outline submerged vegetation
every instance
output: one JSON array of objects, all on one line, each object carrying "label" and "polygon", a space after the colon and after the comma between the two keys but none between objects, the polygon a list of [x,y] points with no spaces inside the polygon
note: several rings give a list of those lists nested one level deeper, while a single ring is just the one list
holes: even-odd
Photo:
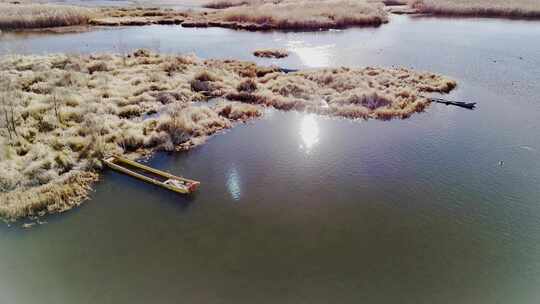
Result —
[{"label": "submerged vegetation", "polygon": [[[158,55],[143,49],[127,55],[91,55],[7,56],[0,59],[0,172],[0,217],[10,219],[67,210],[83,201],[98,175],[103,157],[114,153],[133,158],[143,157],[156,150],[184,150],[204,142],[206,137],[218,131],[232,127],[234,121],[244,121],[262,115],[260,105],[286,110],[296,110],[352,118],[376,119],[405,118],[424,109],[429,101],[420,95],[425,92],[447,92],[455,86],[455,82],[439,75],[415,72],[409,70],[372,68],[352,69],[347,68],[314,70],[286,74],[273,67],[259,67],[252,63],[230,60],[200,60],[191,56]],[[222,97],[224,101],[212,106],[196,104],[215,97]]]},{"label": "submerged vegetation", "polygon": [[87,24],[94,14],[94,10],[75,6],[44,4],[22,4],[0,3],[0,29],[19,29],[40,28],[64,26],[82,25]]}]

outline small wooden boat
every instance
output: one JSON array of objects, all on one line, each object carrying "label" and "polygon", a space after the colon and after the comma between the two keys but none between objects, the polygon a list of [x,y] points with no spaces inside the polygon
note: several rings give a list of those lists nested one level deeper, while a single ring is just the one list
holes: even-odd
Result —
[{"label": "small wooden boat", "polygon": [[103,160],[104,163],[112,169],[142,180],[165,188],[183,194],[188,194],[196,191],[200,183],[200,182],[173,175],[163,171],[152,168],[131,160],[118,156],[112,156]]}]

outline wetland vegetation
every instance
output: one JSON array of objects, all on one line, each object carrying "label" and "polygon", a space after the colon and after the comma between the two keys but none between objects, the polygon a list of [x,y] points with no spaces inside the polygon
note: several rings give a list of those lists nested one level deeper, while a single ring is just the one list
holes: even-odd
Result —
[{"label": "wetland vegetation", "polygon": [[[26,56],[15,55],[4,57],[0,63],[2,75],[2,116],[0,169],[5,173],[0,177],[0,215],[8,219],[67,210],[83,200],[102,165],[101,159],[110,154],[123,154],[137,159],[155,150],[187,149],[204,141],[206,137],[218,131],[232,127],[234,121],[244,121],[263,114],[258,106],[269,106],[283,110],[294,110],[355,119],[380,119],[407,118],[413,113],[423,111],[430,102],[421,94],[432,92],[447,93],[457,85],[454,81],[440,75],[403,69],[361,68],[318,69],[285,74],[273,67],[261,67],[251,63],[232,60],[201,60],[194,57],[162,55],[140,49],[131,54]],[[218,96],[237,103],[222,102],[215,106],[193,105]]]}]

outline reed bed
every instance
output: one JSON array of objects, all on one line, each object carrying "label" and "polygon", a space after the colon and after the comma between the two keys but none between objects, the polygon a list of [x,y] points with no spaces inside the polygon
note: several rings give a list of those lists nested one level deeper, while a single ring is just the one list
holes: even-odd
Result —
[{"label": "reed bed", "polygon": [[[212,62],[208,64],[190,56],[161,56],[142,49],[126,56],[113,55],[79,56],[54,55],[46,56],[10,56],[0,58],[0,179],[0,217],[9,220],[23,217],[67,210],[85,199],[102,166],[102,157],[117,153],[133,158],[143,157],[155,150],[188,149],[203,142],[209,136],[220,130],[232,127],[234,121],[245,121],[262,113],[256,106],[226,102],[213,107],[195,106],[191,102],[205,101],[212,96],[220,96],[226,88],[234,89],[242,78],[236,71],[241,70],[256,75],[259,69],[252,63]],[[201,81],[205,89],[194,90],[190,85],[194,80]]]},{"label": "reed bed", "polygon": [[388,21],[388,15],[381,1],[355,0],[239,0],[219,0],[207,4],[206,6],[216,8],[216,10],[199,12],[195,11],[180,12],[176,11],[150,8],[122,8],[102,9],[99,16],[91,20],[91,24],[112,26],[125,25],[172,24],[180,24],[184,27],[222,27],[240,30],[260,31],[275,30],[293,30],[306,31],[324,30],[357,26],[378,26]]},{"label": "reed bed", "polygon": [[364,1],[342,0],[311,0],[313,1],[301,0],[296,1],[290,0],[284,0],[282,1],[257,3],[253,5],[247,5],[231,7],[222,11],[217,15],[219,20],[244,24],[250,24],[264,25],[269,29],[292,30],[315,30],[337,28],[342,28],[354,26],[377,26],[382,24],[388,22],[387,14],[381,3],[369,3]]},{"label": "reed bed", "polygon": [[[201,60],[192,56],[168,56],[156,54],[146,50],[138,50],[127,55],[104,54],[90,55],[7,56],[0,58],[0,173],[0,217],[7,220],[68,210],[84,201],[94,181],[98,179],[103,157],[113,154],[120,154],[130,158],[144,157],[157,150],[186,150],[203,143],[205,139],[219,131],[234,126],[234,122],[245,121],[262,115],[261,106],[269,106],[284,110],[295,110],[356,119],[378,119],[405,118],[424,109],[428,104],[428,100],[419,96],[431,92],[447,92],[455,86],[455,82],[439,75],[402,69],[365,68],[361,69],[323,69],[286,74],[273,67],[259,67],[253,63],[230,60]],[[215,97],[222,97],[226,99],[214,106],[196,105]]]},{"label": "reed bed", "polygon": [[67,26],[82,25],[87,24],[94,14],[94,10],[80,7],[64,5],[40,4],[16,4],[0,3],[0,29],[22,29],[41,28]]},{"label": "reed bed", "polygon": [[437,15],[458,16],[483,17],[523,18],[529,18],[536,19],[540,18],[540,1],[536,0],[451,0],[416,0],[411,2],[412,7],[422,13]]},{"label": "reed bed", "polygon": [[456,87],[456,82],[443,76],[425,72],[414,72],[403,68],[393,69],[386,69],[368,67],[359,69],[340,68],[336,69],[322,69],[283,74],[270,74],[259,79],[257,83],[250,81],[244,81],[238,86],[237,91],[226,95],[228,99],[274,107],[283,110],[294,110],[331,116],[337,116],[355,119],[379,119],[386,120],[396,118],[407,118],[414,113],[423,111],[429,104],[429,100],[421,96],[426,93],[434,92],[447,93]]}]

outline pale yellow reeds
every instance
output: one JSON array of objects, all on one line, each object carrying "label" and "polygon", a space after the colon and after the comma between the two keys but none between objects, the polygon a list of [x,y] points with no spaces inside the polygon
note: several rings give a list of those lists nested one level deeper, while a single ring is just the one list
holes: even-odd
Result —
[{"label": "pale yellow reeds", "polygon": [[90,19],[93,15],[94,11],[90,9],[80,7],[64,5],[40,4],[12,4],[0,3],[0,29],[20,29],[39,28],[65,26],[80,25],[87,24]]},{"label": "pale yellow reeds", "polygon": [[257,3],[252,5],[237,6],[226,9],[221,12],[223,21],[242,23],[251,23],[259,25],[264,25],[274,29],[293,30],[313,30],[335,28],[340,28],[352,26],[376,26],[388,21],[386,12],[380,3],[368,3],[364,1],[344,0],[315,0],[311,1],[303,0],[283,0],[285,1]]}]

